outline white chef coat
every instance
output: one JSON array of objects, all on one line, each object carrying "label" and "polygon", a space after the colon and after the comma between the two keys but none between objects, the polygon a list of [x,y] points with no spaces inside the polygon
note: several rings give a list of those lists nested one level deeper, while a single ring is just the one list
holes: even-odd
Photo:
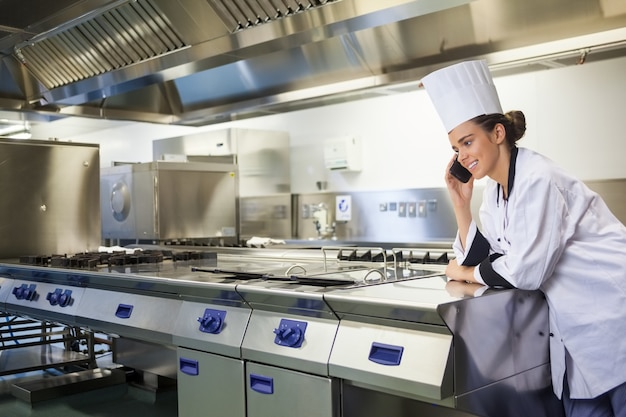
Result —
[{"label": "white chef coat", "polygon": [[513,153],[509,181],[510,193],[506,202],[499,184],[489,178],[485,188],[480,213],[482,231],[478,230],[475,222],[471,225],[464,251],[457,236],[454,248],[459,265],[476,265],[477,252],[488,247],[489,258],[485,260],[486,252],[482,254],[480,266],[475,269],[475,276],[479,282],[492,286],[507,284],[520,289],[544,291],[549,308],[550,328],[550,352],[553,388],[556,395],[561,398],[566,366],[571,398],[593,398],[626,381],[626,228],[610,211],[602,199],[581,182],[565,172],[544,156],[527,149],[520,148]]}]

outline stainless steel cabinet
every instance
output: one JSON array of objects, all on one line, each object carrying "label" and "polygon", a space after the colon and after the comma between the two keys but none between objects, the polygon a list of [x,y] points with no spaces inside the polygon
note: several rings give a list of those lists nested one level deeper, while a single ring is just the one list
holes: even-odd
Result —
[{"label": "stainless steel cabinet", "polygon": [[214,354],[182,348],[178,348],[178,354],[179,368],[177,373],[178,383],[178,411],[180,417],[246,417],[244,390],[244,362],[238,359],[230,358]]},{"label": "stainless steel cabinet", "polygon": [[335,417],[339,415],[338,409],[339,399],[338,380],[327,377],[318,376],[281,368],[248,362],[246,368],[246,388],[248,417],[292,417],[296,416],[317,417]]}]

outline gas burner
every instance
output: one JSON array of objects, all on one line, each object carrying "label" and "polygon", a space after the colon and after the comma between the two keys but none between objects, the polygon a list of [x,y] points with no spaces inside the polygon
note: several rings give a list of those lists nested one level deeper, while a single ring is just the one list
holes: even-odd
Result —
[{"label": "gas burner", "polygon": [[150,250],[139,251],[139,250],[132,254],[128,254],[122,251],[110,253],[104,252],[89,252],[72,255],[62,254],[27,256],[20,257],[19,263],[38,266],[47,266],[61,268],[84,269],[95,269],[101,266],[119,266],[145,264],[157,264],[161,263],[166,259],[172,259],[172,251]]},{"label": "gas burner", "polygon": [[40,266],[47,266],[49,261],[50,257],[43,255],[38,255],[34,256],[22,256],[18,259],[20,264],[24,264]]},{"label": "gas burner", "polygon": [[172,259],[172,255],[171,251],[149,250],[139,251],[139,250],[132,254],[122,253],[113,253],[108,259],[106,263],[109,266],[121,266],[145,264],[158,264],[167,259]]},{"label": "gas burner", "polygon": [[[391,262],[393,259],[393,251],[383,251],[376,249],[373,250],[369,249],[340,249],[336,258],[340,261],[374,262],[378,263],[383,262]],[[395,252],[396,256],[401,256],[401,252]]]},{"label": "gas burner", "polygon": [[48,265],[52,267],[72,268],[83,269],[89,269],[94,268],[103,263],[108,255],[108,254],[94,253],[83,253],[70,256],[64,255],[50,255]]},{"label": "gas burner", "polygon": [[418,254],[414,253],[410,254],[407,260],[410,264],[435,264],[444,265],[448,264],[449,260],[447,252],[444,252],[440,254],[432,254],[429,252],[424,252],[426,253]]},{"label": "gas burner", "polygon": [[443,252],[435,251],[410,250],[407,254],[400,250],[383,251],[379,249],[351,248],[347,248],[338,250],[337,261],[358,262],[374,262],[378,263],[383,262],[401,262],[405,261],[409,264],[430,264],[447,265],[449,261],[448,253],[444,251]]},{"label": "gas burner", "polygon": [[217,255],[215,252],[191,251],[183,251],[181,252],[177,252],[173,253],[173,259],[176,263],[176,261],[184,261],[199,260],[216,259]]}]

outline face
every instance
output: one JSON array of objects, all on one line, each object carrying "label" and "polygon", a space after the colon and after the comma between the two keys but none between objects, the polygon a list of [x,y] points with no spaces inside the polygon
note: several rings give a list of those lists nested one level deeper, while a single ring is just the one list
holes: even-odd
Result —
[{"label": "face", "polygon": [[467,121],[454,128],[449,134],[449,140],[453,150],[458,154],[458,161],[467,169],[471,172],[475,179],[479,179],[489,175],[493,179],[498,166],[498,161],[500,160],[501,150],[500,144],[503,144],[504,134],[504,129],[502,125],[497,124],[493,132],[487,132],[472,121]]}]

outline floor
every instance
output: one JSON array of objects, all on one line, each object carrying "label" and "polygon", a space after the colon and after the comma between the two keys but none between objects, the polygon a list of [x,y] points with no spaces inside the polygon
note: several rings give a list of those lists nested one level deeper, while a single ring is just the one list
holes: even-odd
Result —
[{"label": "floor", "polygon": [[0,377],[0,417],[83,417],[87,416],[106,417],[177,417],[177,393],[175,387],[165,389],[157,393],[152,390],[140,388],[131,383],[122,383],[79,393],[65,395],[53,399],[32,403],[19,399],[11,394],[13,384],[55,377],[48,371],[34,371],[26,373]]},{"label": "floor", "polygon": [[[68,351],[63,343],[34,344],[42,337],[39,328],[32,330],[31,322],[5,326],[9,331],[0,332],[0,368],[2,372],[0,379],[0,417],[83,417],[87,416],[106,417],[174,417],[178,416],[176,384],[169,379],[169,384],[149,378],[144,381],[144,374],[131,371],[113,362],[111,350],[108,344],[97,344],[96,349],[96,368],[116,373],[114,378],[98,377],[103,374],[91,375],[85,367],[85,351],[81,357],[72,351]],[[139,387],[140,383],[158,385],[158,390]],[[37,371],[45,364],[65,364],[65,365]],[[106,340],[106,335],[95,334],[96,338]],[[24,338],[32,332],[34,339]],[[23,344],[20,348],[15,348],[14,344]]]},{"label": "floor", "polygon": [[177,403],[175,390],[159,394],[156,398],[151,394],[146,394],[139,389],[125,384],[103,388],[83,393],[71,395],[41,402],[32,405],[14,397],[9,393],[0,395],[0,417],[82,417],[86,416],[109,417],[136,417],[140,416],[153,417],[177,417]]}]

